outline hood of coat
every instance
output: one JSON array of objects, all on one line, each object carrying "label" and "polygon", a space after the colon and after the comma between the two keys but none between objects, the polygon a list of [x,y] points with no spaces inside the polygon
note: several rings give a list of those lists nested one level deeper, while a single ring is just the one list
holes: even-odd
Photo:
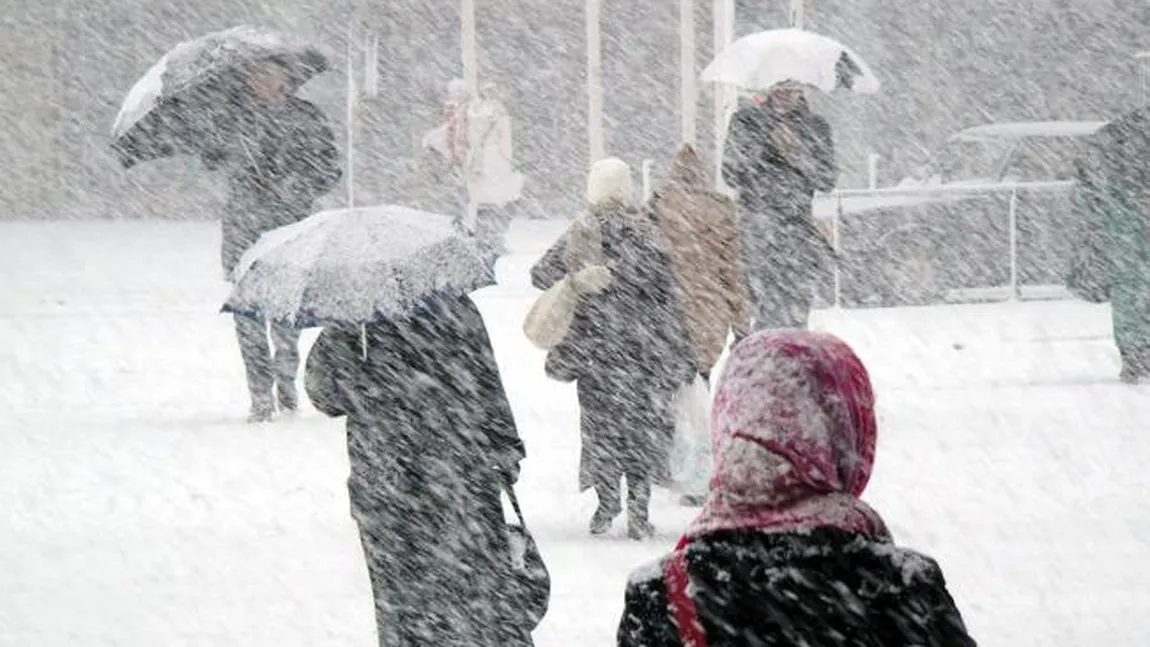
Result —
[{"label": "hood of coat", "polygon": [[874,464],[877,434],[875,400],[869,376],[860,359],[845,342],[824,332],[779,330],[756,333],[736,345],[719,381],[713,407],[711,430],[714,462],[708,501],[686,536],[695,537],[721,530],[754,529],[779,532],[827,527],[876,536],[890,536],[880,516],[858,498],[867,486]]},{"label": "hood of coat", "polygon": [[710,189],[707,166],[691,144],[686,144],[679,151],[673,160],[668,173],[667,182],[694,190],[705,191]]},{"label": "hood of coat", "polygon": [[587,202],[594,207],[613,202],[629,205],[634,203],[634,191],[630,166],[622,160],[617,158],[606,158],[593,164],[589,173],[587,183]]}]

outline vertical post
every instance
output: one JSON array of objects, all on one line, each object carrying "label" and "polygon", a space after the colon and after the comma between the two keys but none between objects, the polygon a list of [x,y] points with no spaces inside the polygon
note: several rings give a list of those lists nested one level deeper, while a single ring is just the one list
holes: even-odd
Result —
[{"label": "vertical post", "polygon": [[804,29],[805,20],[804,11],[804,0],[791,0],[791,26],[798,29]]},{"label": "vertical post", "polygon": [[1138,107],[1146,106],[1148,99],[1148,90],[1150,90],[1150,78],[1148,78],[1147,64],[1150,59],[1150,51],[1145,51],[1135,55],[1139,71],[1139,84]]},{"label": "vertical post", "polygon": [[1018,259],[1018,237],[1017,206],[1018,202],[1017,189],[1012,190],[1009,205],[1009,242],[1010,264],[1010,300],[1015,301],[1019,300],[1021,295],[1020,293]]},{"label": "vertical post", "polygon": [[605,157],[603,123],[603,94],[601,48],[601,0],[586,0],[587,79],[588,105],[589,165]]},{"label": "vertical post", "polygon": [[652,193],[651,171],[653,164],[653,160],[649,159],[642,160],[641,172],[642,178],[641,199],[644,204],[650,200]]},{"label": "vertical post", "polygon": [[476,97],[478,93],[478,61],[475,14],[475,0],[461,0],[461,41],[463,76],[470,97]]},{"label": "vertical post", "polygon": [[368,43],[364,56],[365,61],[364,78],[364,95],[374,98],[378,98],[379,94],[379,37],[378,33],[373,33]]},{"label": "vertical post", "polygon": [[841,262],[842,258],[841,251],[841,226],[843,210],[842,195],[841,190],[836,190],[837,200],[837,204],[833,220],[832,239],[832,246],[837,257],[834,262],[833,291],[834,307],[837,309],[841,307]]},{"label": "vertical post", "polygon": [[[471,101],[478,99],[478,80],[479,74],[476,29],[475,0],[461,0],[461,17],[460,21],[463,76],[467,91],[468,103],[461,109],[467,111],[471,109]],[[474,232],[477,224],[478,206],[472,199],[471,193],[468,187],[469,182],[465,176],[464,181],[464,190],[467,194],[463,224],[468,231]],[[470,140],[467,145],[470,149]],[[469,149],[468,156],[472,153]]]},{"label": "vertical post", "polygon": [[[725,84],[714,84],[714,103],[713,107],[715,150],[714,160],[715,164],[715,188],[722,192],[725,188],[721,171],[728,112],[731,106],[733,89]],[[715,57],[719,56],[730,44],[733,40],[735,16],[734,0],[713,0],[713,48]]]},{"label": "vertical post", "polygon": [[347,208],[355,208],[355,127],[357,92],[355,75],[354,34],[352,19],[348,18],[346,55],[347,63],[346,126],[347,148],[347,171],[346,175],[347,195]]},{"label": "vertical post", "polygon": [[681,142],[694,145],[697,137],[697,99],[695,27],[695,0],[680,0],[680,55],[681,59],[680,88],[681,118]]},{"label": "vertical post", "polygon": [[878,163],[881,158],[878,154],[872,153],[868,155],[868,188],[872,190],[878,188]]}]

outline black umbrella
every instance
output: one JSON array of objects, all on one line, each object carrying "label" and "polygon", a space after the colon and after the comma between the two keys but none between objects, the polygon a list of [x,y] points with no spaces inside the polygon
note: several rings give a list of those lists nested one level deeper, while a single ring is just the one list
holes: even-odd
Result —
[{"label": "black umbrella", "polygon": [[241,73],[247,66],[264,61],[274,61],[288,71],[288,91],[292,92],[329,66],[326,57],[316,48],[292,40],[280,33],[253,26],[242,26],[207,35],[179,44],[162,57],[136,84],[128,94],[112,129],[112,145],[125,169],[143,161],[180,154],[198,154],[204,151],[203,143],[214,141],[218,125],[228,122],[246,88]]}]

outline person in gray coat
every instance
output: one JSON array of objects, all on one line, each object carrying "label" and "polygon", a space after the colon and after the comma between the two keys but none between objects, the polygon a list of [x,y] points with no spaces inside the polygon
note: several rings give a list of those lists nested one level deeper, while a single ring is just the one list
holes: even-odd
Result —
[{"label": "person in gray coat", "polygon": [[[320,109],[311,103],[286,93],[291,84],[289,69],[273,60],[253,64],[234,84],[229,123],[219,125],[220,139],[207,147],[202,156],[208,168],[224,167],[229,175],[228,199],[222,218],[222,261],[224,272],[232,281],[242,255],[267,231],[299,221],[312,213],[315,200],[332,190],[342,176],[334,135]],[[277,397],[280,410],[292,411],[299,405],[295,385],[299,362],[298,331],[241,314],[235,316],[235,326],[251,399],[250,421],[267,421],[274,415]]]},{"label": "person in gray coat", "polygon": [[630,169],[621,160],[609,159],[595,163],[589,177],[589,208],[572,226],[562,247],[563,267],[568,274],[596,264],[610,268],[610,283],[602,289],[580,295],[571,326],[562,342],[550,349],[544,368],[550,378],[576,383],[580,410],[581,455],[579,481],[581,489],[595,488],[599,504],[588,526],[592,535],[605,534],[622,510],[621,483],[627,481],[627,536],[640,541],[654,534],[648,512],[652,485],[667,485],[670,476],[668,463],[674,430],[671,398],[680,385],[694,378],[697,372],[680,296],[662,232],[652,221],[649,212],[631,204]]},{"label": "person in gray coat", "polygon": [[358,526],[374,595],[380,647],[530,647],[530,629],[517,620],[508,534],[501,506],[501,491],[516,482],[524,452],[481,314],[468,296],[437,298],[409,319],[356,327],[324,329],[309,355],[305,373],[306,392],[317,409],[332,417],[346,416],[350,473],[348,487],[352,515]]},{"label": "person in gray coat", "polygon": [[744,102],[733,116],[727,133],[722,170],[724,182],[739,192],[739,224],[742,236],[745,269],[753,313],[753,329],[806,328],[817,282],[834,261],[834,251],[812,223],[812,205],[815,192],[833,189],[837,174],[832,133],[828,122],[811,110],[800,85],[790,82],[774,86],[764,98]]}]

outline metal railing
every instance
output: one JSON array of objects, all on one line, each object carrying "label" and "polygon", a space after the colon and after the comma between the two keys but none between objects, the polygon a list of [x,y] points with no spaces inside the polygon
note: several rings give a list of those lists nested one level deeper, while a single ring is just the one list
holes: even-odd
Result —
[{"label": "metal railing", "polygon": [[[1074,187],[1074,181],[1047,181],[1043,182],[1010,182],[923,186],[894,187],[878,189],[843,189],[817,195],[815,201],[835,200],[835,206],[831,220],[832,228],[832,245],[836,251],[841,251],[841,223],[845,210],[844,202],[854,198],[913,198],[944,199],[952,196],[1009,194],[1008,211],[1008,240],[1010,277],[1008,287],[1008,300],[1017,301],[1023,298],[1020,282],[1018,255],[1018,211],[1019,193],[1023,191],[1042,191],[1069,190]],[[834,304],[836,308],[841,306],[841,270],[837,263],[834,270]],[[998,286],[972,289],[990,291]],[[871,209],[881,205],[870,205]],[[900,206],[896,202],[892,207]]]}]

